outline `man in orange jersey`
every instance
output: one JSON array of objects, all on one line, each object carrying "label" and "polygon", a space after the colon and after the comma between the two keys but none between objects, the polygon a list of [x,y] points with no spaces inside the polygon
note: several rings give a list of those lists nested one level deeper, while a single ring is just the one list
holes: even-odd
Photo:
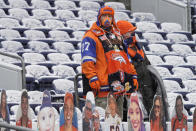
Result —
[{"label": "man in orange jersey", "polygon": [[145,54],[142,48],[142,47],[136,40],[135,32],[134,32],[136,29],[130,22],[122,20],[121,20],[117,22],[117,26],[122,36],[123,40],[128,52],[128,54],[131,58],[133,64],[137,72],[138,76],[139,90],[143,97],[143,103],[146,109],[148,114],[149,114],[152,107],[154,97],[156,89],[152,88],[154,87],[154,81],[150,73],[147,69],[147,65],[150,65],[150,63]]},{"label": "man in orange jersey", "polygon": [[[100,8],[98,15],[97,20],[92,26],[85,34],[82,41],[82,46],[81,50],[82,56],[82,66],[83,80],[83,84],[84,90],[83,88],[84,95],[91,90],[94,92],[96,105],[103,107],[105,110],[107,103],[107,96],[110,91],[114,92],[114,94],[118,94],[125,92],[125,83],[127,88],[126,89],[128,93],[135,91],[138,87],[137,78],[137,74],[135,70],[133,65],[130,63],[126,53],[126,51],[122,42],[119,32],[118,32],[114,18],[114,11],[111,7],[105,6]],[[123,98],[119,94],[117,100],[118,106],[120,111],[123,110]]]},{"label": "man in orange jersey", "polygon": [[182,107],[184,106],[182,101],[182,97],[180,95],[178,96],[177,96],[176,100],[175,109],[175,113],[173,117],[172,116],[171,127],[171,131],[186,131],[188,130],[187,121],[187,117],[183,111],[184,108]]}]

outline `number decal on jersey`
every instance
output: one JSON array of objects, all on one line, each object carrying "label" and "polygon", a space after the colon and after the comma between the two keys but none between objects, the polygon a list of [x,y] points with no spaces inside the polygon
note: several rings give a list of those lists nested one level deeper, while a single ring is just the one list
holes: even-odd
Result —
[{"label": "number decal on jersey", "polygon": [[82,44],[82,53],[85,49],[85,51],[88,51],[89,45],[90,47],[90,42],[85,42],[83,43]]}]

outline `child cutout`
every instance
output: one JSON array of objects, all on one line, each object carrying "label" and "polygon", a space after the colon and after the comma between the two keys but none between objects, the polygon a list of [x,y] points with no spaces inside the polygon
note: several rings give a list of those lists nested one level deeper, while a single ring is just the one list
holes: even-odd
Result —
[{"label": "child cutout", "polygon": [[40,108],[40,110],[38,114],[38,127],[39,131],[54,131],[55,127],[55,114],[53,108],[51,104],[51,98],[50,94],[47,90],[43,92],[43,97],[42,104]]}]

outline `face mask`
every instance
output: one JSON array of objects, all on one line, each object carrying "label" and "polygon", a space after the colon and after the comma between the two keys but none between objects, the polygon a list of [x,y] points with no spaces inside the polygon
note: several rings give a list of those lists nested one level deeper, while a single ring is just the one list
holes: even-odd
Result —
[{"label": "face mask", "polygon": [[101,25],[102,23],[102,26],[106,27],[110,27],[112,24],[112,22],[109,17],[105,17],[102,21]]},{"label": "face mask", "polygon": [[133,36],[130,37],[124,40],[125,43],[127,44],[131,44],[133,41]]}]

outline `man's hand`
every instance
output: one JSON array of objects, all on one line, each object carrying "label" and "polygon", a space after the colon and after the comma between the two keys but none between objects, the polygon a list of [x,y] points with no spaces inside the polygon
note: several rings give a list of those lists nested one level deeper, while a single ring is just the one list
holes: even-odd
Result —
[{"label": "man's hand", "polygon": [[95,94],[99,92],[100,90],[100,82],[97,80],[96,80],[92,82],[89,82],[91,88]]}]

